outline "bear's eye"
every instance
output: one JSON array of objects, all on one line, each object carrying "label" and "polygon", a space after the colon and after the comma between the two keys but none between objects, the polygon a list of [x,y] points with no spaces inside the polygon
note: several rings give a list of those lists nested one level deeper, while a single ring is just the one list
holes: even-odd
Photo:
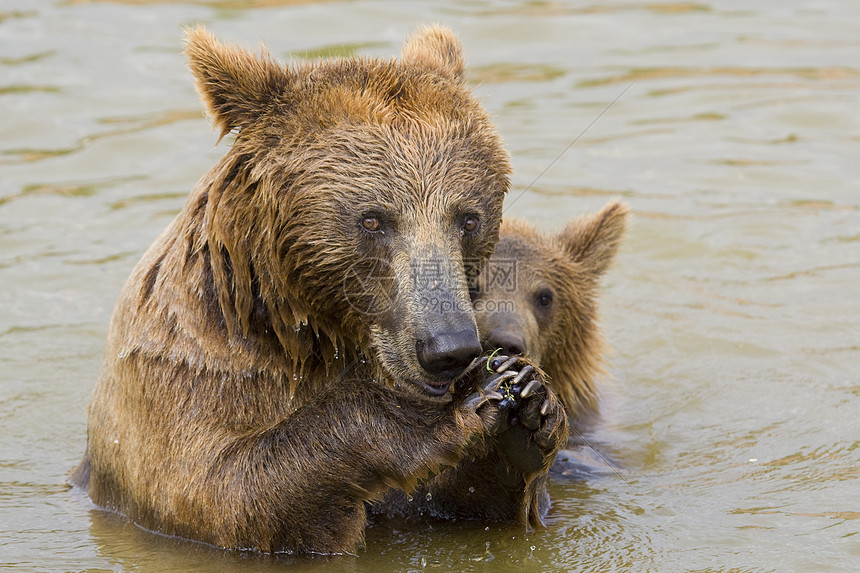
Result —
[{"label": "bear's eye", "polygon": [[473,235],[477,233],[481,226],[481,221],[477,216],[471,215],[465,217],[462,226],[462,230],[464,234],[469,235]]},{"label": "bear's eye", "polygon": [[382,226],[380,219],[374,215],[367,215],[362,219],[361,224],[362,228],[366,231],[374,233],[377,232],[381,232]]},{"label": "bear's eye", "polygon": [[542,309],[547,309],[552,306],[553,300],[553,294],[551,290],[547,289],[541,289],[536,293],[535,298],[535,305]]}]

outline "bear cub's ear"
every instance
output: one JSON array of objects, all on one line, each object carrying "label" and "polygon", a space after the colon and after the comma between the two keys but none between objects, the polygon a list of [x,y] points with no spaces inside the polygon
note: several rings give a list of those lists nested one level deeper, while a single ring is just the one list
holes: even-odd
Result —
[{"label": "bear cub's ear", "polygon": [[288,83],[287,72],[272,59],[271,55],[262,48],[259,57],[239,47],[219,43],[202,25],[186,30],[186,47],[185,51],[196,86],[206,107],[222,137],[234,129],[240,129],[256,120],[272,101],[285,90]]},{"label": "bear cub's ear", "polygon": [[581,217],[574,222],[568,224],[558,235],[564,249],[574,261],[581,264],[593,274],[602,275],[609,267],[621,243],[626,226],[629,209],[626,205],[614,199],[597,213]]},{"label": "bear cub's ear", "polygon": [[465,70],[465,63],[460,42],[456,35],[449,29],[441,26],[431,26],[418,29],[408,38],[401,51],[401,60],[406,63],[436,72],[443,76],[462,83]]}]

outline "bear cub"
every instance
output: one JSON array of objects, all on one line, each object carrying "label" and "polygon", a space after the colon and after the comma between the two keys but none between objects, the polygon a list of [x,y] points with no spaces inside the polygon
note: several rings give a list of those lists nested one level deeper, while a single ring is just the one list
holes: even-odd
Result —
[{"label": "bear cub", "polygon": [[[599,327],[597,298],[600,279],[608,270],[622,240],[629,210],[622,202],[611,201],[598,212],[570,222],[556,234],[542,234],[526,221],[513,218],[504,220],[500,230],[500,240],[472,296],[480,332],[485,349],[511,355],[526,356],[543,370],[565,407],[572,431],[568,450],[562,451],[553,469],[562,472],[589,473],[595,458],[580,448],[582,436],[598,418],[598,388],[594,378],[603,372],[601,364],[606,346]],[[563,468],[568,461],[573,467]]]}]

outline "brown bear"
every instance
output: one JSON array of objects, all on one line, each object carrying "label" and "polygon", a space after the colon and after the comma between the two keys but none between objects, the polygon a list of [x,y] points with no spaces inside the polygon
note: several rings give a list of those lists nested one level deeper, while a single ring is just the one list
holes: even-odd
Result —
[{"label": "brown bear", "polygon": [[479,330],[486,349],[497,349],[509,355],[523,355],[542,368],[566,408],[572,430],[571,445],[594,423],[598,414],[598,390],[594,378],[602,372],[602,361],[606,348],[598,323],[597,300],[599,281],[610,265],[622,240],[629,210],[622,202],[611,201],[598,212],[571,222],[557,234],[538,233],[532,225],[518,219],[505,219],[501,226],[499,243],[472,294]]},{"label": "brown bear", "polygon": [[[525,359],[478,361],[482,349],[467,286],[488,258],[498,238],[503,198],[509,186],[510,160],[488,117],[465,84],[460,42],[445,28],[419,30],[404,46],[400,59],[353,58],[282,67],[263,51],[258,55],[216,41],[202,27],[189,31],[186,51],[199,92],[221,135],[233,134],[231,149],[196,186],[182,211],[149,248],[128,279],[113,312],[102,369],[90,404],[86,453],[71,477],[99,505],[123,514],[145,528],[226,547],[299,553],[349,553],[362,541],[367,512],[519,520],[536,524],[546,504],[542,483],[555,454],[568,437],[563,405]],[[510,439],[511,418],[497,407],[512,376],[532,389],[517,414],[527,422],[527,439]],[[390,491],[427,492],[414,507]]]}]

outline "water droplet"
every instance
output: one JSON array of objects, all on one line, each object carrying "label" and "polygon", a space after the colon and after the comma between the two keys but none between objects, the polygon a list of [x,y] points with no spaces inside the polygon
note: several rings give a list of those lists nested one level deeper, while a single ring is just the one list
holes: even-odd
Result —
[{"label": "water droplet", "polygon": [[425,497],[426,500],[429,501],[432,499],[432,494],[429,492],[428,492]]},{"label": "water droplet", "polygon": [[427,562],[426,558],[422,556],[420,560],[420,564],[422,568],[425,568],[427,566]]},{"label": "water droplet", "polygon": [[475,493],[475,488],[470,486],[468,491],[471,493]]},{"label": "water droplet", "polygon": [[408,502],[412,502],[414,498],[411,495],[407,494],[407,500]]}]

